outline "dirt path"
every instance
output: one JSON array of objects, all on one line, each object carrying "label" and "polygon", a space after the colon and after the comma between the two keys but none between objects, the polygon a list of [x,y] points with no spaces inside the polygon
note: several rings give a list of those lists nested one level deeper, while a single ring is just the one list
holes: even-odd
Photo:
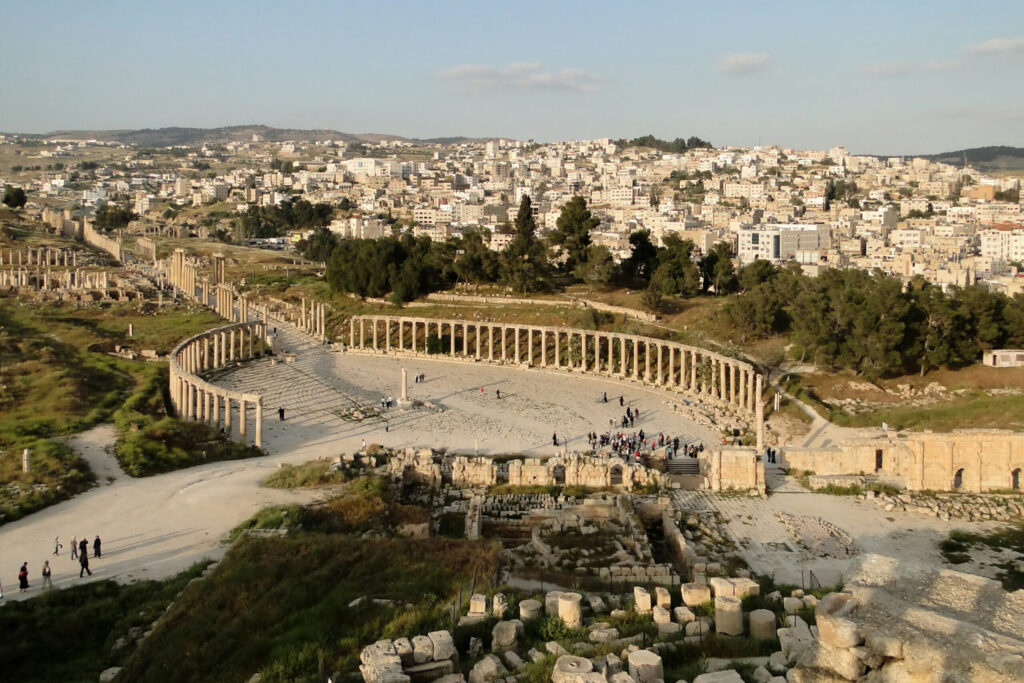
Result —
[{"label": "dirt path", "polygon": [[96,477],[98,485],[102,486],[111,484],[127,476],[121,469],[113,453],[113,447],[118,435],[116,426],[109,424],[101,424],[87,431],[74,435],[66,440],[66,444],[81,455],[88,463]]}]

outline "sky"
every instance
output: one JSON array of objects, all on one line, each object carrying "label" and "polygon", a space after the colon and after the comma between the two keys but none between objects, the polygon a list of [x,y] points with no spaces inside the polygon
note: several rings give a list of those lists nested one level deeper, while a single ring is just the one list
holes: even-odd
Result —
[{"label": "sky", "polygon": [[889,1],[664,2],[429,0],[354,2],[191,0],[158,3],[83,0],[22,2],[0,0],[1,16],[16,17],[0,38],[0,132],[41,133],[60,130],[198,127],[256,124],[293,128],[327,128],[349,133],[385,133],[420,138],[456,136],[552,140],[636,137],[650,133],[662,138],[698,136],[718,146],[770,144],[816,150],[844,144],[852,153],[927,154],[985,145],[1024,146],[1024,1]]}]

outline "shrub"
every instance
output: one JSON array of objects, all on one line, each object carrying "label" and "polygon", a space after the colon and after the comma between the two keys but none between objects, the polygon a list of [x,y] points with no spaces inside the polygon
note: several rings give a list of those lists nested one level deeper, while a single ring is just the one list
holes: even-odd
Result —
[{"label": "shrub", "polygon": [[263,454],[262,449],[233,442],[209,426],[198,422],[190,422],[169,418],[164,418],[144,429],[126,434],[115,445],[115,454],[122,469],[131,476],[142,477],[208,462],[255,457]]}]

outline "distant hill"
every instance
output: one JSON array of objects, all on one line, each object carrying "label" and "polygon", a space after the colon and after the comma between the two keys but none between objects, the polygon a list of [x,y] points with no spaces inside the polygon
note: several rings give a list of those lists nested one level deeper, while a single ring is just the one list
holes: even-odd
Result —
[{"label": "distant hill", "polygon": [[204,144],[221,144],[251,141],[254,134],[270,142],[292,141],[300,142],[331,139],[350,143],[390,141],[402,141],[446,145],[476,141],[477,139],[462,137],[448,137],[419,140],[395,135],[374,133],[352,134],[329,129],[300,129],[278,128],[261,125],[242,125],[213,128],[172,127],[153,129],[127,130],[60,130],[38,135],[27,136],[43,139],[59,138],[78,140],[92,139],[154,148],[180,145],[187,146],[200,146]]},{"label": "distant hill", "polygon": [[1017,171],[1024,170],[1024,148],[1004,146],[989,146],[955,151],[931,155],[914,155],[935,162],[945,163],[957,166],[963,166],[965,156],[970,166],[982,171]]}]

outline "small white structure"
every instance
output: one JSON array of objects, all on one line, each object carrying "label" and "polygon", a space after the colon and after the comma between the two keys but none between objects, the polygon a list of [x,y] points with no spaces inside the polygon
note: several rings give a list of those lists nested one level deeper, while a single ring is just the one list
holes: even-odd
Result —
[{"label": "small white structure", "polygon": [[1024,367],[1024,350],[1020,349],[996,349],[998,350],[985,351],[983,355],[983,364],[992,367]]}]

